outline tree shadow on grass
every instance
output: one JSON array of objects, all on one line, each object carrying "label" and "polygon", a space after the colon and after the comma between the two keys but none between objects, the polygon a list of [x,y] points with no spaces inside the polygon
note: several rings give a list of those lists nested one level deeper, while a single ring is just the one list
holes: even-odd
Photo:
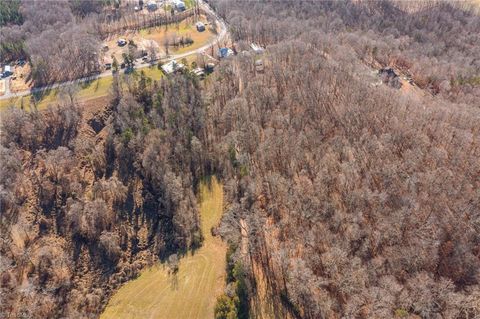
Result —
[{"label": "tree shadow on grass", "polygon": [[98,91],[100,83],[100,81],[97,81],[101,78],[93,78],[81,83],[80,82],[80,87],[83,91],[83,89],[87,89],[91,87],[94,87],[94,90],[95,92]]},{"label": "tree shadow on grass", "polygon": [[32,91],[30,100],[34,102],[36,104],[40,103],[47,97],[51,94],[57,95],[56,94],[58,93],[52,88],[47,88],[47,89],[40,91]]}]

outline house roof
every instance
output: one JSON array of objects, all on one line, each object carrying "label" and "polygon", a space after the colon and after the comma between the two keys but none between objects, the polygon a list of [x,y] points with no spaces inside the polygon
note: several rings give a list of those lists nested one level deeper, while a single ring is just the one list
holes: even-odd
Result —
[{"label": "house roof", "polygon": [[181,63],[179,63],[174,60],[171,61],[162,65],[161,67],[163,71],[167,74],[169,74],[173,73],[178,70],[180,70],[184,68],[184,65]]},{"label": "house roof", "polygon": [[175,2],[174,0],[174,5],[177,7],[185,7],[185,3],[184,2],[180,0],[176,0]]},{"label": "house roof", "polygon": [[222,58],[229,57],[227,56],[233,55],[233,51],[231,49],[224,47],[226,48],[220,48],[219,51],[219,56]]},{"label": "house roof", "polygon": [[193,70],[193,73],[199,76],[204,74],[204,72],[205,74],[204,69],[200,68],[197,68]]}]

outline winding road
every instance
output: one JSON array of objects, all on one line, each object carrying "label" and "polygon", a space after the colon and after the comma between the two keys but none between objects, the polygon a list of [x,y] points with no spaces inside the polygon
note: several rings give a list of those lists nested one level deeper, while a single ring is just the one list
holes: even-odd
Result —
[{"label": "winding road", "polygon": [[[88,82],[97,79],[112,76],[112,72],[108,70],[99,74],[91,76],[85,77],[70,81],[68,81],[31,89],[14,93],[9,90],[9,86],[10,78],[5,79],[6,90],[4,95],[0,96],[0,100],[10,99],[11,98],[20,97],[53,89],[79,83]],[[193,54],[202,53],[224,39],[227,34],[227,26],[224,20],[216,14],[212,8],[206,3],[200,0],[199,3],[201,8],[207,13],[215,17],[218,26],[220,30],[215,38],[207,44],[197,49],[180,54],[168,56],[161,60],[164,62],[168,62],[172,60],[181,59]],[[149,62],[145,63],[136,64],[135,69],[141,69],[153,65]]]}]

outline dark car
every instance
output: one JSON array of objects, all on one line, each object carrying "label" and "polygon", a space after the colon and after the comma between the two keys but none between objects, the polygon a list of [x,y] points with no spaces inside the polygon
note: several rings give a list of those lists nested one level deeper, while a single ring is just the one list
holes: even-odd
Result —
[{"label": "dark car", "polygon": [[13,73],[9,71],[4,71],[6,72],[1,73],[1,78],[6,78],[13,74]]}]

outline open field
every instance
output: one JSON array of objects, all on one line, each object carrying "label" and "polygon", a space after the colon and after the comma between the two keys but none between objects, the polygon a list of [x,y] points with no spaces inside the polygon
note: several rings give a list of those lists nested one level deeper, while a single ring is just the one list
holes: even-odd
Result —
[{"label": "open field", "polygon": [[[122,53],[129,53],[128,44],[120,48],[117,44],[117,40],[121,38],[132,41],[141,47],[147,48],[150,46],[147,41],[154,41],[156,44],[156,53],[158,57],[163,57],[166,55],[164,44],[167,38],[172,44],[175,37],[177,41],[182,37],[189,37],[193,40],[193,44],[182,47],[182,46],[175,47],[172,45],[169,46],[169,54],[179,54],[202,47],[215,37],[215,34],[207,28],[202,32],[196,31],[195,22],[193,18],[188,18],[179,23],[160,26],[141,30],[138,32],[129,32],[112,37],[103,43],[109,48],[104,54],[104,59],[109,60],[113,55],[120,64],[123,60]],[[207,23],[206,17],[203,16],[198,20]]]},{"label": "open field", "polygon": [[[139,32],[139,35],[143,38],[149,40],[154,40],[164,51],[164,42],[166,38],[172,39],[174,37],[179,38],[189,36],[194,41],[191,45],[182,47],[180,46],[176,48],[170,46],[169,51],[170,54],[179,54],[199,48],[206,44],[215,37],[215,34],[211,32],[208,26],[205,31],[201,32],[197,31],[195,25],[191,19],[187,19],[176,25],[169,25],[168,28],[162,26],[154,28],[144,29]],[[202,17],[199,21],[206,23],[206,18]]]},{"label": "open field", "polygon": [[196,319],[212,318],[216,299],[222,292],[224,287],[226,245],[218,238],[211,235],[211,228],[218,223],[221,217],[223,208],[223,188],[216,178],[212,178],[209,183],[203,182],[200,187],[200,212],[202,220],[202,230],[205,240],[202,247],[193,254],[190,253],[180,259],[178,275],[170,275],[165,265],[159,264],[142,272],[139,278],[129,282],[119,289],[111,299],[105,311],[101,316],[102,319],[124,318],[181,319]]},{"label": "open field", "polygon": [[[107,96],[110,92],[111,85],[113,80],[113,76],[109,76],[100,78],[90,82],[81,83],[78,87],[77,98],[80,102],[98,98],[100,97]],[[60,97],[59,93],[60,89],[56,88],[45,92],[41,95],[36,95],[38,109],[44,109],[49,105],[55,103]],[[20,107],[23,101],[24,109],[28,109],[30,104],[32,95],[28,95],[23,97],[13,98],[5,100],[0,100],[0,111],[8,106],[13,105],[16,107]],[[146,76],[154,80],[159,80],[163,74],[156,66],[144,68],[136,72],[138,73],[144,72]]]}]

